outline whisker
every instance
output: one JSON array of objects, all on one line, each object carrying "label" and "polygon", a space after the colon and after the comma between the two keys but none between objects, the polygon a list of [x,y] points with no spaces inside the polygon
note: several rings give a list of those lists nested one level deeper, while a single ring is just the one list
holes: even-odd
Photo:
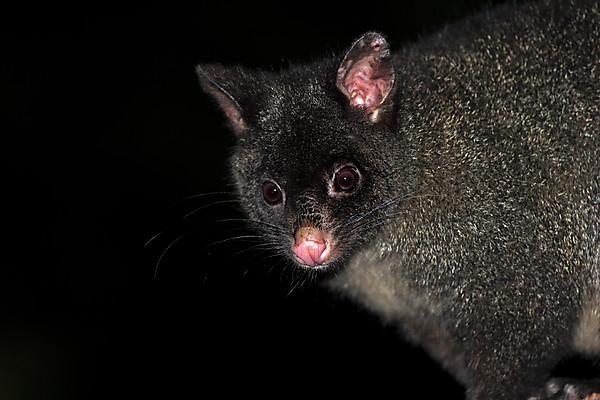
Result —
[{"label": "whisker", "polygon": [[236,192],[220,191],[215,191],[213,192],[208,192],[196,194],[184,197],[183,200],[189,200],[199,198],[204,198],[210,196],[224,195],[237,196]]},{"label": "whisker", "polygon": [[209,203],[199,207],[185,214],[181,219],[184,220],[201,211],[208,208],[223,204],[239,203],[241,201],[238,199],[231,199],[229,200],[222,200]]},{"label": "whisker", "polygon": [[227,219],[222,219],[214,221],[216,223],[234,222],[238,222],[253,223],[269,227],[274,229],[278,232],[284,232],[284,229],[282,227],[263,221],[246,218],[225,218]]},{"label": "whisker", "polygon": [[163,231],[165,230],[161,231],[152,236],[151,238],[144,243],[144,248],[146,248],[155,240],[166,231]]},{"label": "whisker", "polygon": [[350,224],[355,223],[376,212],[380,210],[388,207],[398,203],[408,196],[408,194],[403,194],[403,195],[395,197],[391,199],[385,201],[377,206],[362,214],[358,214],[357,216],[351,218],[340,226],[343,227]]},{"label": "whisker", "polygon": [[301,271],[300,278],[296,280],[296,274],[293,272],[299,271],[298,268],[292,268],[293,273],[292,280],[292,281],[296,281],[294,282],[291,288],[286,295],[286,297],[287,297],[291,296],[293,292],[300,288],[304,287],[307,283],[313,276],[313,271]]},{"label": "whisker", "polygon": [[354,229],[360,229],[370,224],[369,229],[374,229],[384,225],[394,218],[407,212],[406,210],[399,210],[394,212],[374,217],[363,221],[359,224],[351,227]]},{"label": "whisker", "polygon": [[205,251],[215,246],[230,242],[237,240],[243,241],[241,240],[246,239],[261,239],[264,237],[260,235],[239,235],[210,243],[200,249],[201,252]]},{"label": "whisker", "polygon": [[[363,220],[370,215],[378,211],[384,210],[387,208],[400,203],[418,198],[431,197],[440,195],[429,194],[417,195],[413,192],[411,193],[396,197],[384,202],[372,209],[362,214],[358,214],[358,215],[346,221],[339,226],[337,229],[351,226],[354,230],[365,225],[354,225]],[[366,223],[368,223],[373,220],[367,220]],[[376,216],[375,219],[381,218]]]},{"label": "whisker", "polygon": [[[255,262],[263,262],[266,260],[274,258],[279,258],[282,256],[278,253],[270,253],[266,254],[266,252],[264,255],[259,258],[257,258],[256,257]],[[273,267],[275,267],[274,265]]]},{"label": "whisker", "polygon": [[[372,223],[376,222],[380,222],[377,226],[382,225],[390,220],[395,217],[404,213],[406,211],[396,211],[398,212],[388,213],[381,215],[372,216],[372,218],[366,219],[360,220],[362,221],[357,221],[357,225],[348,225],[353,229],[360,229]],[[372,225],[370,226],[374,228],[375,226]]]},{"label": "whisker", "polygon": [[234,257],[238,256],[245,253],[255,250],[278,250],[277,246],[272,243],[269,242],[265,243],[259,243],[255,245],[249,246],[231,255]]},{"label": "whisker", "polygon": [[[188,212],[184,215],[176,220],[179,222],[184,221],[192,216],[197,213],[207,208],[223,204],[231,204],[238,203],[241,201],[238,199],[228,199],[224,200],[220,200],[209,203],[201,206],[193,210]],[[233,192],[221,191],[216,191],[212,192],[209,192],[192,195],[184,198],[175,204],[181,203],[182,201],[199,198],[205,198],[209,196],[220,196],[222,195],[237,196],[237,193]],[[144,243],[144,248],[148,248],[152,243],[166,232],[168,228],[165,228],[154,235]]]},{"label": "whisker", "polygon": [[287,297],[291,296],[291,295],[295,289],[299,287],[300,285],[301,280],[299,278],[292,286],[290,290],[288,292],[285,297]]},{"label": "whisker", "polygon": [[230,234],[238,233],[243,234],[255,234],[258,239],[260,237],[268,241],[270,240],[275,243],[279,243],[281,241],[284,234],[282,231],[278,231],[271,228],[263,229],[259,232],[255,232],[255,231],[245,226],[234,226],[227,229]]},{"label": "whisker", "polygon": [[170,249],[180,240],[186,235],[184,234],[178,237],[169,244],[161,254],[156,264],[154,274],[154,280],[158,280],[158,270],[161,263],[163,259]]}]

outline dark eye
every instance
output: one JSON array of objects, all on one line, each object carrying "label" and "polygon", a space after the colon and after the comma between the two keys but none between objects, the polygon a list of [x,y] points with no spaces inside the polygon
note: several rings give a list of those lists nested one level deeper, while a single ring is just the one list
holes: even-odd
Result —
[{"label": "dark eye", "polygon": [[333,187],[336,192],[351,192],[355,190],[358,184],[359,180],[359,175],[357,170],[352,166],[345,166],[340,169],[335,173],[333,181]]},{"label": "dark eye", "polygon": [[265,181],[262,186],[262,191],[264,200],[269,204],[273,206],[278,204],[282,202],[283,198],[282,192],[278,185],[271,181]]}]

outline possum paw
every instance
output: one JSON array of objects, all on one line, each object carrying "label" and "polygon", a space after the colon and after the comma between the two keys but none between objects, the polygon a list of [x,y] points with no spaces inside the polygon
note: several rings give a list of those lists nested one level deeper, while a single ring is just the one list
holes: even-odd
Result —
[{"label": "possum paw", "polygon": [[600,379],[584,380],[580,380],[568,378],[551,378],[545,385],[538,395],[530,397],[528,400],[600,400]]}]

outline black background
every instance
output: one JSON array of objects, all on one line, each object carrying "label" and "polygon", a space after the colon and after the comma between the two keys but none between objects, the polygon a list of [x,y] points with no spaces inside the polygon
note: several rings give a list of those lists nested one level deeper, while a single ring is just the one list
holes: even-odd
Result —
[{"label": "black background", "polygon": [[[195,194],[229,190],[226,160],[233,141],[218,110],[200,90],[193,70],[197,63],[218,62],[273,69],[343,51],[359,33],[374,29],[385,33],[397,47],[464,15],[490,1],[444,1],[424,0],[334,4],[273,2],[269,4],[214,2],[183,6],[150,5],[112,7],[51,5],[40,8],[5,10],[2,16],[2,53],[0,67],[5,128],[2,134],[2,248],[0,271],[0,399],[179,398],[185,396],[199,398],[215,388],[221,396],[236,390],[256,394],[355,394],[361,390],[371,396],[390,391],[402,399],[415,389],[427,397],[461,398],[463,390],[419,349],[408,345],[375,317],[317,287],[296,285],[303,277],[297,272],[279,269],[277,260],[264,253],[243,250],[252,243],[221,240],[243,233],[238,224],[218,221],[240,215],[230,203],[208,205],[231,197],[224,195],[186,198]],[[183,215],[204,206],[188,218]],[[143,244],[158,233],[146,249]],[[153,279],[158,264],[159,280]]]}]

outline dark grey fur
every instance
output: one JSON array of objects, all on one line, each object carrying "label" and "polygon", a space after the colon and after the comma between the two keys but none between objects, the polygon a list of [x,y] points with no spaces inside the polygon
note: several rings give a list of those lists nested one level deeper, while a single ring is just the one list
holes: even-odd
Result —
[{"label": "dark grey fur", "polygon": [[[540,3],[501,7],[444,29],[439,33],[399,50],[392,56],[396,79],[391,106],[382,121],[374,124],[349,106],[336,87],[336,72],[342,57],[290,68],[278,74],[204,65],[198,69],[203,87],[225,108],[235,106],[244,125],[232,120],[239,139],[231,164],[246,212],[283,253],[289,256],[297,227],[308,223],[336,233],[339,255],[330,284],[402,328],[410,338],[423,346],[467,387],[467,399],[524,399],[543,386],[555,362],[575,352],[600,354],[600,9],[597,1],[545,1]],[[343,200],[328,198],[325,184],[337,162],[353,161],[365,176],[360,190]],[[285,206],[269,207],[262,201],[260,187],[265,178],[275,179],[285,192]]]}]

